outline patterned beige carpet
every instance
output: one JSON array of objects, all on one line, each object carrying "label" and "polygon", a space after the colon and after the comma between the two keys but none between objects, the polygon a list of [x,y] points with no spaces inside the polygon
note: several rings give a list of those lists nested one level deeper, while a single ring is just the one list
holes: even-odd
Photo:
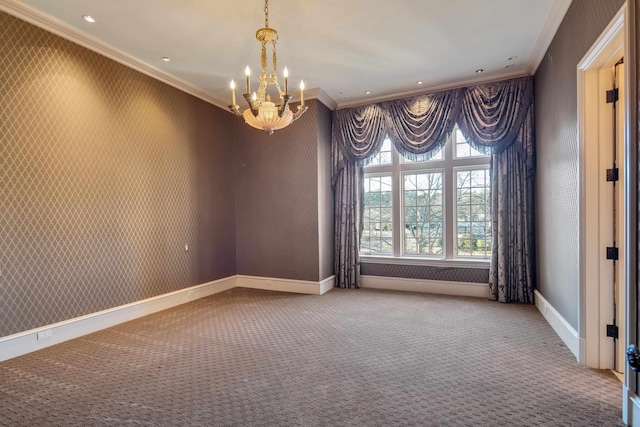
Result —
[{"label": "patterned beige carpet", "polygon": [[321,297],[242,289],[234,289],[31,354],[0,363],[0,426],[180,425],[199,426],[621,426],[621,385],[611,374],[579,366],[572,355],[533,306],[508,305],[477,299],[367,290],[333,290]]}]

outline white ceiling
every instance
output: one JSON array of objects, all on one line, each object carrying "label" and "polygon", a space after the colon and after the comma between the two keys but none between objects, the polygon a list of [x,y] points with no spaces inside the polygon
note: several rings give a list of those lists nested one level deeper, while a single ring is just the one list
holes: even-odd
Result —
[{"label": "white ceiling", "polygon": [[[303,79],[307,88],[319,88],[341,107],[461,85],[534,73],[572,0],[397,0],[393,1],[351,0],[270,0],[270,26],[279,32],[280,39],[277,45],[279,72],[285,65],[289,68],[291,89],[297,88],[299,80]],[[230,103],[229,81],[234,78],[243,87],[244,69],[247,64],[252,68],[255,83],[260,65],[260,44],[255,38],[255,31],[264,26],[264,0],[0,0],[0,8],[177,86],[222,107]],[[85,23],[81,15],[91,15],[97,20],[94,24]],[[171,62],[162,62],[161,56],[171,57]]]}]

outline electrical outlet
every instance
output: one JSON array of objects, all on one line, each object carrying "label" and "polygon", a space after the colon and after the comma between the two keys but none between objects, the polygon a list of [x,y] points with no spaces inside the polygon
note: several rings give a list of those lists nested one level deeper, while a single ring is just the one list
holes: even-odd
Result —
[{"label": "electrical outlet", "polygon": [[52,330],[50,329],[48,330],[41,331],[37,333],[37,340],[41,340],[43,339],[50,338],[52,335]]},{"label": "electrical outlet", "polygon": [[194,293],[194,291],[193,290],[189,290],[187,295],[189,298],[193,297]]}]

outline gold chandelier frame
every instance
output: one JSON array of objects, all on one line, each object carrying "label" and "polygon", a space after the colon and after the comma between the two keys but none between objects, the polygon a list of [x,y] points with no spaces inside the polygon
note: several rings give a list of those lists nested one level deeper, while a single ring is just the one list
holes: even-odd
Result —
[{"label": "gold chandelier frame", "polygon": [[[270,136],[276,130],[286,127],[303,115],[308,107],[304,105],[304,84],[301,80],[300,91],[301,102],[294,114],[288,106],[293,96],[288,93],[288,72],[286,66],[284,70],[284,90],[279,86],[277,71],[277,52],[276,43],[279,37],[277,31],[269,26],[269,13],[268,0],[265,0],[264,10],[265,14],[265,27],[256,30],[256,38],[261,44],[261,71],[257,92],[251,93],[250,70],[248,66],[245,71],[246,77],[246,92],[242,95],[249,107],[244,112],[240,112],[240,107],[235,101],[235,82],[231,81],[232,103],[229,107],[230,111],[236,115],[244,117],[246,123],[255,128],[266,131]],[[276,106],[268,92],[269,86],[274,86],[281,103]],[[268,72],[268,61],[267,50],[268,45],[272,45],[272,72]]]}]

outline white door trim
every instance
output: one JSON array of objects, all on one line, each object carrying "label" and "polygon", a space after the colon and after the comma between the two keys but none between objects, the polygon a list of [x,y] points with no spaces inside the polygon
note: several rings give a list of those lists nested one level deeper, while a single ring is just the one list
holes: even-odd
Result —
[{"label": "white door trim", "polygon": [[[599,70],[606,66],[612,65],[625,53],[625,18],[627,9],[625,4],[577,66],[578,98],[579,188],[579,205],[580,209],[579,222],[579,321],[580,337],[584,339],[585,345],[578,357],[579,362],[595,368],[610,368],[611,361],[604,357],[601,350],[601,319],[610,307],[601,306],[600,271],[600,263],[603,256],[599,242],[600,217],[599,206],[599,188],[602,175],[599,164],[599,158],[600,110]],[[621,178],[623,188],[628,188],[628,177],[623,174]],[[621,247],[621,253],[626,254],[625,247]],[[629,199],[626,191],[623,198]]]}]

